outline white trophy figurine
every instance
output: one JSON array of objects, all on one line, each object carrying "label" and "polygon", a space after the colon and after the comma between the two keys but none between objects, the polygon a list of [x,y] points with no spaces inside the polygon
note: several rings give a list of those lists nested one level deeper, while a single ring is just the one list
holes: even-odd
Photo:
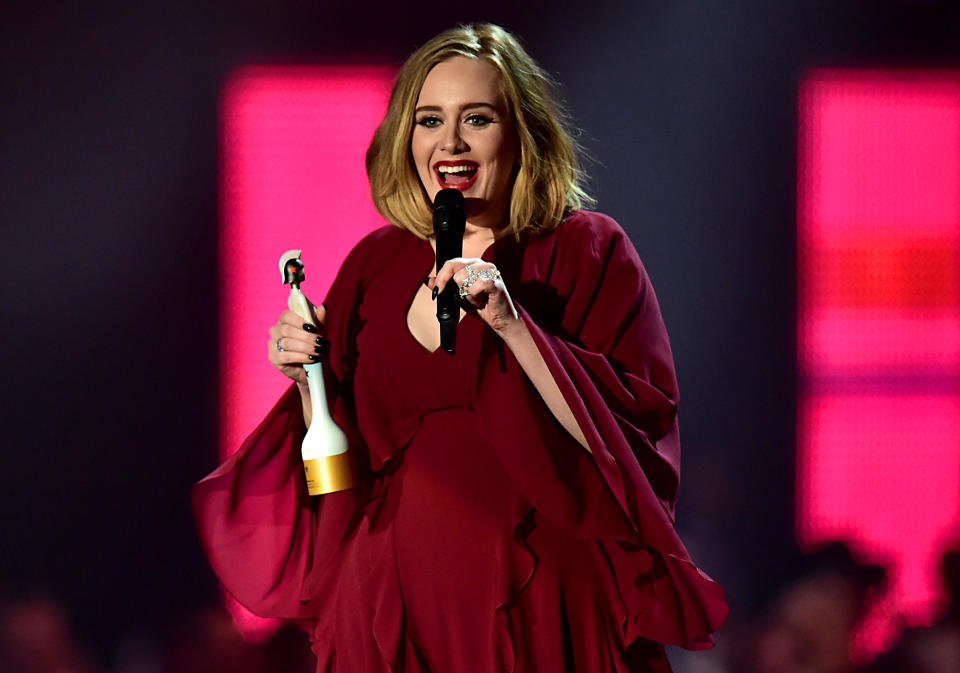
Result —
[{"label": "white trophy figurine", "polygon": [[[330,414],[325,391],[322,364],[318,361],[302,365],[307,375],[313,419],[302,443],[302,455],[308,491],[311,496],[325,494],[352,488],[356,483],[345,434],[335,423]],[[308,323],[315,325],[313,306],[300,289],[300,283],[305,279],[300,250],[289,250],[278,260],[283,283],[291,286],[288,302],[288,307]]]}]

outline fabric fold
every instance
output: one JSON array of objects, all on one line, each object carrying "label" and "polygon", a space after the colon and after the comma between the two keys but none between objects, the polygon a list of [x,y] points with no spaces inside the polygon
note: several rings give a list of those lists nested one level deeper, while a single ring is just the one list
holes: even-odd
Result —
[{"label": "fabric fold", "polygon": [[[655,296],[635,250],[617,224],[601,215],[577,213],[564,222],[564,236],[529,243],[517,268],[507,270],[518,290],[515,299],[519,312],[587,440],[590,454],[576,443],[550,413],[508,349],[495,337],[489,338],[481,355],[476,394],[478,409],[483,417],[496,418],[509,414],[516,420],[509,428],[491,427],[491,444],[519,489],[544,516],[571,534],[600,541],[607,553],[626,613],[622,633],[626,644],[639,637],[701,650],[713,643],[709,635],[723,623],[728,610],[720,587],[693,565],[672,524],[679,470],[679,442],[676,419],[677,390],[670,349]],[[505,254],[506,264],[518,261]]]},{"label": "fabric fold", "polygon": [[[319,671],[428,671],[430,659],[473,647],[482,631],[482,648],[471,653],[507,671],[594,670],[610,673],[668,670],[661,642],[699,650],[712,645],[710,633],[722,624],[727,610],[721,588],[694,565],[672,525],[679,476],[678,395],[669,344],[653,291],[632,245],[616,223],[602,215],[575,211],[554,231],[520,244],[508,236],[495,243],[483,257],[496,263],[536,345],[589,445],[588,453],[561,427],[502,340],[473,316],[461,323],[461,357],[452,373],[403,333],[410,295],[433,260],[430,244],[390,226],[367,236],[346,259],[325,302],[331,351],[325,372],[328,400],[335,419],[347,434],[362,480],[358,488],[317,498],[307,497],[299,451],[304,431],[299,395],[292,386],[234,456],[194,487],[193,506],[204,550],[227,591],[256,615],[295,619],[311,632]],[[470,567],[472,587],[459,595],[473,602],[470,614],[451,613],[452,625],[439,618],[460,578],[448,574],[442,584],[429,572],[457,572]],[[467,656],[449,670],[473,670]]]},{"label": "fabric fold", "polygon": [[267,417],[232,457],[193,488],[193,506],[201,542],[213,569],[228,592],[242,605],[256,614],[293,618],[300,617],[300,591],[307,568],[313,537],[313,504],[306,495],[303,471],[299,464],[299,447],[304,431],[298,395],[291,389],[281,398]]},{"label": "fabric fold", "polygon": [[538,557],[529,542],[529,537],[535,527],[535,510],[521,498],[515,498],[512,506],[514,523],[511,538],[503,541],[496,550],[497,577],[495,590],[496,594],[494,617],[497,626],[493,645],[495,658],[501,662],[501,671],[514,672],[517,666],[518,634],[516,634],[514,609],[535,575]]}]

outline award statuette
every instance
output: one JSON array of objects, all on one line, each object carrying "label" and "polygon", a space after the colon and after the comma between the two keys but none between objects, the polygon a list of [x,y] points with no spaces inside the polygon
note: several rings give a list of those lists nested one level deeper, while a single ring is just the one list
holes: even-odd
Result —
[{"label": "award statuette", "polygon": [[[308,491],[311,496],[325,494],[352,488],[356,483],[345,434],[335,423],[330,414],[327,402],[321,361],[302,365],[307,375],[312,412],[312,421],[302,443],[302,455]],[[283,283],[291,286],[288,302],[289,308],[300,316],[306,323],[315,324],[312,306],[300,289],[300,284],[305,278],[300,250],[289,250],[278,260]]]}]

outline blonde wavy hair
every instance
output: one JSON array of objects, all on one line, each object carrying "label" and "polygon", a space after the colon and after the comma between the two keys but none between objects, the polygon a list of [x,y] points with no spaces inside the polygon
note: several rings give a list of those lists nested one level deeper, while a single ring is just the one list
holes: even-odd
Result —
[{"label": "blonde wavy hair", "polygon": [[577,163],[577,146],[568,130],[568,117],[551,94],[552,82],[511,33],[496,25],[480,23],[460,26],[439,34],[413,53],[397,75],[385,117],[375,132],[366,154],[366,167],[374,206],[387,220],[423,238],[432,234],[432,205],[419,179],[412,157],[410,147],[415,118],[414,111],[424,80],[435,65],[455,56],[484,59],[496,68],[502,93],[514,121],[520,150],[519,168],[512,189],[509,213],[509,228],[519,240],[522,234],[548,230],[558,225],[568,210],[594,204],[593,200],[581,186],[582,176]]}]

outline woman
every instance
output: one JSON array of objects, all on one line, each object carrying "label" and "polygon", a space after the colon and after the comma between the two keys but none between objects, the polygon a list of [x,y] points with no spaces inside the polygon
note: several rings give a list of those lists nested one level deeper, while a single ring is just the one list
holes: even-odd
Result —
[{"label": "woman", "polygon": [[[256,614],[300,619],[311,632],[320,671],[380,672],[541,671],[668,671],[662,643],[704,649],[727,612],[721,589],[693,565],[671,524],[679,461],[672,357],[653,291],[627,236],[606,216],[577,210],[585,196],[578,185],[572,142],[548,93],[545,76],[509,32],[483,23],[444,32],[416,51],[398,75],[387,113],[368,150],[367,164],[374,204],[391,224],[366,237],[348,256],[316,318],[329,341],[328,392],[332,413],[350,438],[364,475],[359,488],[312,499],[306,494],[298,448],[312,414],[302,364],[319,358],[326,342],[288,310],[270,330],[269,360],[296,383],[236,454],[195,488],[195,509],[206,552],[228,591]],[[468,209],[462,256],[432,270],[431,203],[439,189],[461,189]],[[452,281],[464,298],[455,356],[441,350],[433,298]]]}]

